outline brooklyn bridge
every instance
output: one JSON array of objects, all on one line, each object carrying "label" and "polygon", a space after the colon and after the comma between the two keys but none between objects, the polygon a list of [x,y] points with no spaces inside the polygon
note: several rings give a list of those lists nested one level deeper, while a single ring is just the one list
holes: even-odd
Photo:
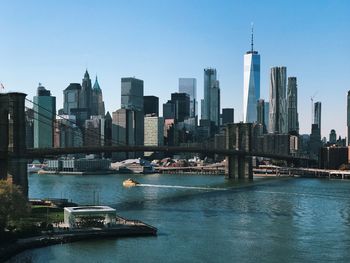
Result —
[{"label": "brooklyn bridge", "polygon": [[59,148],[36,148],[32,149],[26,148],[25,117],[25,102],[26,94],[15,92],[9,93],[0,93],[0,179],[5,179],[11,174],[13,183],[20,186],[25,195],[28,195],[27,160],[36,158],[45,159],[54,158],[64,155],[82,153],[87,154],[123,152],[145,152],[150,151],[154,152],[175,153],[200,153],[206,155],[216,154],[226,157],[226,166],[225,173],[227,178],[234,179],[253,178],[253,172],[252,157],[261,157],[287,161],[290,164],[306,166],[315,161],[306,157],[291,155],[284,155],[268,152],[257,152],[252,150],[252,131],[250,123],[227,124],[226,129],[226,137],[225,148],[201,147],[167,146],[120,145],[106,146],[73,147]]}]

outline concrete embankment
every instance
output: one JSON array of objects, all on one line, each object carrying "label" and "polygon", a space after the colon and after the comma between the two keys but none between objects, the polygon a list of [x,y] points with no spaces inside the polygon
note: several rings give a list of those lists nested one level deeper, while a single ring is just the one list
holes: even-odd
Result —
[{"label": "concrete embankment", "polygon": [[125,237],[148,236],[153,236],[157,235],[157,229],[148,225],[144,224],[142,225],[124,226],[102,229],[91,229],[85,230],[67,231],[62,231],[51,234],[22,239],[17,240],[15,243],[0,247],[0,262],[3,262],[20,253],[28,249],[38,248],[58,244],[80,241],[85,240],[96,239],[100,239],[114,237]]}]

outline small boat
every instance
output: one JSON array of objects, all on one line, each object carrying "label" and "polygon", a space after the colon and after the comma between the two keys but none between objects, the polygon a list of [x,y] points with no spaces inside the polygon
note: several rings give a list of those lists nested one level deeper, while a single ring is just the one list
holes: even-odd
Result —
[{"label": "small boat", "polygon": [[126,187],[131,187],[141,184],[135,180],[134,180],[130,178],[128,179],[123,181],[123,186]]}]

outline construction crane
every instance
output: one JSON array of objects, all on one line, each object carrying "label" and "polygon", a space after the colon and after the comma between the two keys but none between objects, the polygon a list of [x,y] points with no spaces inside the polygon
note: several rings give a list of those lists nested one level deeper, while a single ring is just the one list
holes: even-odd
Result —
[{"label": "construction crane", "polygon": [[317,90],[313,95],[312,97],[311,95],[311,124],[314,124],[314,102],[313,104],[314,99],[318,92]]}]

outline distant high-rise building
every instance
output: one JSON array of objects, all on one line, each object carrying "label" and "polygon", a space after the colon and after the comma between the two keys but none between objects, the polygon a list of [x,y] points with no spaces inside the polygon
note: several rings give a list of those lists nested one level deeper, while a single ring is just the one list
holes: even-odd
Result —
[{"label": "distant high-rise building", "polygon": [[283,134],[288,132],[287,112],[286,93],[286,67],[272,67],[270,73],[270,93],[269,116],[269,133],[276,133]]},{"label": "distant high-rise building", "polygon": [[72,115],[71,110],[71,109],[75,109],[79,108],[80,104],[79,106],[81,88],[82,88],[80,84],[78,83],[70,83],[70,85],[63,91],[64,101],[63,110],[64,114],[68,115]]},{"label": "distant high-rise building", "polygon": [[[144,121],[144,145],[147,146],[160,146],[164,144],[164,120],[162,117],[152,116],[145,116]],[[145,152],[145,155],[148,156],[152,154],[152,152]]]},{"label": "distant high-rise building", "polygon": [[175,105],[171,102],[173,101],[169,100],[167,102],[163,104],[163,118],[166,119],[175,119]]},{"label": "distant high-rise building", "polygon": [[121,108],[126,109],[134,110],[143,112],[143,103],[144,85],[143,80],[137,79],[133,77],[134,78],[122,78],[121,81]]},{"label": "distant high-rise building", "polygon": [[104,117],[105,115],[105,107],[104,102],[102,96],[102,91],[98,82],[97,75],[92,90],[92,106],[91,115],[100,116]]},{"label": "distant high-rise building", "polygon": [[[144,117],[143,112],[127,109],[120,109],[112,113],[112,122],[115,127],[117,131],[115,133],[116,137],[113,138],[113,143],[121,145],[144,145]],[[132,153],[127,154],[120,154],[119,157],[123,159],[124,158],[134,158],[136,154]]]},{"label": "distant high-rise building", "polygon": [[179,78],[179,93],[187,93],[190,97],[190,118],[196,118],[198,114],[197,107],[198,107],[197,98],[197,94],[196,79],[194,78]]},{"label": "distant high-rise building", "polygon": [[291,133],[299,133],[299,123],[298,119],[297,100],[297,78],[295,77],[289,77],[288,80],[287,100],[288,116],[288,132]]},{"label": "distant high-rise building", "polygon": [[52,96],[49,90],[46,90],[39,82],[39,86],[37,89],[37,96],[34,96],[33,102],[34,102],[33,108],[34,114],[34,148],[46,148],[53,147],[54,131],[54,124],[56,112],[56,98]]},{"label": "distant high-rise building", "polygon": [[329,143],[332,144],[336,144],[337,140],[337,137],[336,132],[333,128],[330,132],[329,137]]},{"label": "distant high-rise building", "polygon": [[220,90],[219,81],[217,80],[217,76],[216,69],[208,68],[204,70],[204,99],[201,106],[202,112],[202,119],[213,121],[217,127],[220,123]]},{"label": "distant high-rise building", "polygon": [[182,122],[190,116],[190,96],[186,93],[172,93],[171,96],[171,102],[174,106],[175,118],[176,122]]},{"label": "distant high-rise building", "polygon": [[244,81],[243,104],[243,122],[248,123],[252,123],[257,121],[257,101],[260,97],[260,56],[257,51],[254,51],[253,40],[253,29],[252,27],[251,42],[251,50],[247,52],[244,56]]},{"label": "distant high-rise building", "polygon": [[104,130],[105,125],[104,121],[104,116],[98,115],[92,115],[90,120],[86,120],[85,124],[84,141],[84,145],[87,146],[103,146],[104,144],[104,134],[105,128]]},{"label": "distant high-rise building", "polygon": [[319,131],[321,134],[321,102],[315,102],[314,105],[314,124],[318,125]]},{"label": "distant high-rise building", "polygon": [[25,118],[26,126],[25,124],[26,132],[26,147],[29,148],[33,148],[34,146],[34,113],[33,109],[29,109],[29,108],[25,110]]},{"label": "distant high-rise building", "polygon": [[264,118],[266,131],[268,131],[269,127],[269,104],[270,106],[269,102],[266,102],[265,100],[264,105]]},{"label": "distant high-rise building", "polygon": [[222,111],[222,125],[224,125],[230,123],[234,123],[234,109],[232,108],[223,108]]},{"label": "distant high-rise building", "polygon": [[259,99],[257,102],[257,120],[256,122],[262,125],[263,125],[263,129],[264,133],[266,131],[265,120],[265,103],[264,99]]},{"label": "distant high-rise building", "polygon": [[220,87],[218,79],[216,82],[215,80],[214,86],[210,89],[211,93],[210,112],[210,120],[214,122],[214,124],[218,127],[220,124]]},{"label": "distant high-rise building", "polygon": [[86,109],[87,114],[87,118],[90,118],[91,114],[92,106],[92,85],[90,77],[88,71],[86,70],[84,77],[82,81],[82,86],[80,94],[80,99],[79,108],[83,108]]},{"label": "distant high-rise building", "polygon": [[145,96],[143,97],[144,107],[144,115],[150,115],[159,116],[159,98],[155,96]]},{"label": "distant high-rise building", "polygon": [[350,145],[350,91],[349,89],[347,96],[347,138],[348,142],[347,145]]}]

